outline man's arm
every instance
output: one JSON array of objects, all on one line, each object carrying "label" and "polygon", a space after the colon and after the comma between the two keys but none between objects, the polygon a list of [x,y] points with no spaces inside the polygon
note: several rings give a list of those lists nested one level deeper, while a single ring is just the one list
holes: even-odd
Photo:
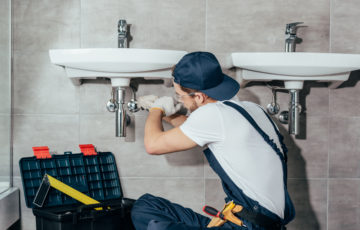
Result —
[{"label": "man's arm", "polygon": [[170,124],[174,127],[177,127],[184,123],[187,118],[187,116],[179,114],[175,114],[167,117],[163,117],[163,120]]},{"label": "man's arm", "polygon": [[149,154],[155,155],[159,155],[167,153],[185,150],[195,147],[197,144],[189,138],[181,131],[179,127],[176,127],[170,130],[166,131],[163,130],[162,119],[162,111],[157,109],[151,109],[149,113],[148,117],[146,121],[145,128],[144,142],[146,150]]}]

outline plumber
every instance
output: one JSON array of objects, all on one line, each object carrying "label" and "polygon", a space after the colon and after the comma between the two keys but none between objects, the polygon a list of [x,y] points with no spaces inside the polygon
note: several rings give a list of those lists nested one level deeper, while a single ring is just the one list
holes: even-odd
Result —
[{"label": "plumber", "polygon": [[[204,153],[211,167],[221,179],[223,189],[226,195],[224,209],[215,217],[211,219],[163,198],[147,194],[140,197],[133,206],[131,215],[133,223],[137,230],[194,229],[281,229],[295,217],[295,210],[287,190],[286,148],[279,130],[271,119],[259,105],[249,102],[234,99],[240,87],[237,82],[222,72],[220,65],[215,56],[208,52],[193,52],[184,56],[173,69],[173,83],[179,104],[171,97],[163,97],[145,96],[139,100],[142,107],[150,110],[145,125],[144,141],[146,150],[149,154],[156,155],[164,154],[191,149],[197,146],[206,147]],[[176,114],[182,105],[191,112],[189,116]],[[163,119],[173,125],[172,129],[164,131],[162,123]]]}]

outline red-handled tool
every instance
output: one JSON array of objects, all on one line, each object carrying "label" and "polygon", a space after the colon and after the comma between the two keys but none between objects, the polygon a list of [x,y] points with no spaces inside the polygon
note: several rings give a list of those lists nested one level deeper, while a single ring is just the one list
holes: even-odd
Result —
[{"label": "red-handled tool", "polygon": [[217,217],[223,220],[225,220],[225,217],[221,212],[214,208],[210,206],[204,206],[203,209],[203,211],[207,214],[211,216]]}]

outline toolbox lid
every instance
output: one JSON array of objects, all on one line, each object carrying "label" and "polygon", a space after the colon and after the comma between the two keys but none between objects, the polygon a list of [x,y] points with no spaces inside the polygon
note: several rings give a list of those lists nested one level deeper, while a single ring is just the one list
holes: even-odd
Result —
[{"label": "toolbox lid", "polygon": [[[51,157],[43,158],[31,157],[21,158],[19,162],[26,204],[27,207],[31,208],[35,207],[33,201],[43,178],[45,173],[100,202],[103,201],[122,198],[123,194],[117,169],[115,159],[112,153],[108,152],[100,152],[84,155],[83,153],[73,154],[69,151],[62,155],[51,155]],[[43,207],[50,207],[67,205],[80,203],[69,196],[51,187],[44,202]]]}]

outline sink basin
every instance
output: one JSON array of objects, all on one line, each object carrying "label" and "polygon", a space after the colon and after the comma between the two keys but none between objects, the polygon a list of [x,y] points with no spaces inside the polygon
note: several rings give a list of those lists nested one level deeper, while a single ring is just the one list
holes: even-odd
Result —
[{"label": "sink basin", "polygon": [[231,53],[232,65],[239,68],[236,74],[237,80],[246,84],[246,81],[260,81],[283,80],[287,89],[302,89],[303,85],[303,81],[308,80],[331,81],[335,82],[337,86],[348,79],[350,72],[356,70],[360,69],[360,55],[356,54],[324,53],[313,53],[295,52],[291,53],[279,52],[249,53],[241,52]]},{"label": "sink basin", "polygon": [[64,67],[67,75],[76,85],[80,85],[82,79],[95,79],[98,77],[110,78],[113,87],[124,86],[129,86],[130,79],[135,77],[154,78],[171,78],[171,67],[179,61],[187,52],[185,51],[150,49],[140,49],[130,48],[126,49],[112,48],[94,48],[92,49],[53,49],[49,51],[51,62],[57,65]]}]

